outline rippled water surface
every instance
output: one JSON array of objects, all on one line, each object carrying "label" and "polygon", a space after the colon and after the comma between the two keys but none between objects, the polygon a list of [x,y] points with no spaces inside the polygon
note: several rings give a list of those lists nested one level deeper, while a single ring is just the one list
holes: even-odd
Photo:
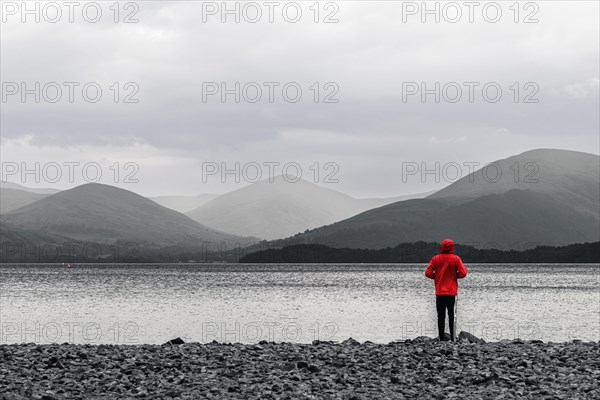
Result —
[{"label": "rippled water surface", "polygon": [[[432,281],[423,276],[425,265],[184,265],[75,265],[70,268],[60,265],[0,265],[0,316],[2,343],[28,342],[121,343],[162,343],[177,336],[190,341],[257,342],[261,340],[308,342],[315,340],[343,340],[349,337],[362,341],[385,342],[424,335],[437,336]],[[488,340],[504,338],[541,339],[545,341],[563,341],[573,339],[600,340],[600,265],[489,265],[469,265],[469,276],[460,281],[458,304],[458,327]]]}]

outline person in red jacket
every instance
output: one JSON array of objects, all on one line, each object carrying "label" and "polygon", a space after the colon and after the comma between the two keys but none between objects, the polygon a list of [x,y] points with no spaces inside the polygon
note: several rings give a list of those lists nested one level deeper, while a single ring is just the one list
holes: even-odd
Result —
[{"label": "person in red jacket", "polygon": [[454,242],[449,239],[444,239],[441,245],[440,253],[432,258],[425,272],[426,277],[433,279],[435,284],[436,304],[438,319],[438,330],[440,340],[445,340],[444,330],[445,326],[445,319],[446,309],[448,312],[451,341],[454,341],[454,312],[455,298],[458,293],[458,279],[465,278],[468,272],[460,257],[454,254]]}]

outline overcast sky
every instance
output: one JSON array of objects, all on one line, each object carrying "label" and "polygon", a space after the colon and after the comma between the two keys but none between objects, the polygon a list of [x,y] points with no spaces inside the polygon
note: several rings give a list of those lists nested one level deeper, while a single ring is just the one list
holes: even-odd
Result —
[{"label": "overcast sky", "polygon": [[[542,146],[599,153],[599,6],[597,1],[540,1],[521,7],[517,16],[511,2],[498,2],[503,15],[494,23],[496,7],[475,7],[469,23],[469,8],[457,1],[463,15],[454,23],[457,8],[440,3],[440,23],[431,14],[423,24],[421,12],[407,2],[344,1],[320,3],[318,21],[311,2],[299,2],[303,15],[294,23],[296,7],[280,1],[273,13],[274,23],[269,22],[269,7],[262,1],[241,9],[239,24],[228,14],[222,23],[221,2],[135,2],[137,7],[121,8],[116,24],[112,2],[99,2],[103,11],[98,23],[87,22],[82,15],[82,6],[75,8],[71,24],[67,7],[58,2],[63,16],[55,24],[56,9],[40,5],[40,22],[16,9],[22,2],[3,2],[1,37],[1,155],[3,167],[68,162],[99,163],[103,173],[101,182],[115,184],[113,164],[119,162],[118,186],[146,195],[222,193],[249,183],[242,175],[239,183],[229,174],[224,184],[219,174],[202,178],[203,163],[247,166],[247,179],[255,177],[254,162],[262,166],[262,178],[268,178],[269,168],[263,163],[280,162],[272,171],[280,174],[285,163],[298,163],[304,179],[359,197],[380,197],[423,192],[449,183],[415,178],[402,182],[402,163],[438,163],[489,162]],[[81,166],[74,166],[76,182],[69,183],[65,166],[57,183],[27,178],[24,185],[65,188],[83,183]],[[256,98],[256,86],[262,87],[262,97],[255,103],[229,95],[207,94],[223,82],[231,89],[248,84],[245,99]],[[93,81],[102,89],[102,98],[96,103],[84,100],[81,87]],[[440,82],[440,103],[430,93],[423,102],[419,93],[408,95],[423,82],[432,90]],[[40,103],[29,93],[22,102],[22,84],[32,90],[40,81]],[[497,86],[503,91],[497,102],[485,101],[481,88],[488,83],[488,99],[494,99]],[[63,94],[55,103],[56,87],[48,82],[58,82]],[[72,104],[66,82],[75,82]],[[297,86],[303,91],[300,100],[292,103]],[[472,103],[465,82],[474,82]],[[131,171],[139,183],[123,182]],[[93,21],[95,9],[88,6],[86,17]],[[274,101],[269,102],[269,85],[273,81]],[[282,87],[288,83],[288,98],[283,98]],[[455,103],[457,85],[464,91]],[[119,102],[114,97],[116,81],[119,88]],[[129,14],[137,23],[122,22]],[[127,94],[138,103],[124,103]],[[324,180],[331,172],[337,183]],[[90,101],[95,94],[93,87],[88,92]],[[319,100],[314,100],[317,81]],[[326,96],[338,102],[323,102]],[[338,23],[324,23],[325,17]]]}]

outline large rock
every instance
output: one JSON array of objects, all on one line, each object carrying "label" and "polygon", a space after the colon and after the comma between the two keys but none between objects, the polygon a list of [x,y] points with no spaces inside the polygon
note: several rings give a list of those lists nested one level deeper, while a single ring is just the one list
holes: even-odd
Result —
[{"label": "large rock", "polygon": [[461,331],[458,336],[459,341],[464,341],[464,342],[480,344],[486,344],[485,340],[478,338],[475,336],[467,332],[463,331]]},{"label": "large rock", "polygon": [[165,343],[164,345],[178,345],[185,344],[185,342],[179,337],[176,338],[171,340]]}]

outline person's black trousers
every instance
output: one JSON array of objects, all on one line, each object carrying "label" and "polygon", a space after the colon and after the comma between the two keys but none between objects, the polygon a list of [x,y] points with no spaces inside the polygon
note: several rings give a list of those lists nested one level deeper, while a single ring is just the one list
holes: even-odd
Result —
[{"label": "person's black trousers", "polygon": [[439,336],[440,340],[445,340],[445,321],[446,309],[449,317],[449,324],[451,340],[454,341],[455,337],[454,335],[455,331],[454,322],[454,317],[455,295],[436,295],[436,305],[438,320],[438,328]]}]

